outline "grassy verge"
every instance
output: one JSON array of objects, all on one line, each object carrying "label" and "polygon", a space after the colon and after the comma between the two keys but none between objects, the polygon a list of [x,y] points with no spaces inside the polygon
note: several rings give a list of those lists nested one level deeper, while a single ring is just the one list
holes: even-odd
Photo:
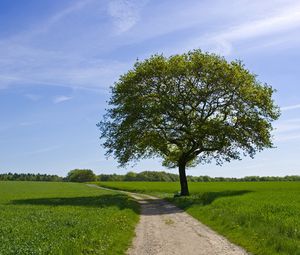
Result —
[{"label": "grassy verge", "polygon": [[173,198],[174,193],[179,190],[179,183],[121,182],[103,182],[98,185],[112,188],[145,193],[159,196],[168,200],[185,210],[194,217],[212,228],[226,237],[233,242],[240,245],[254,254],[266,255],[279,254],[300,255],[300,182],[280,182],[240,183],[190,183],[191,196],[184,198]]},{"label": "grassy verge", "polygon": [[139,208],[136,202],[124,194],[102,190],[86,186],[85,184],[65,183],[13,182],[0,182],[0,254],[88,254],[123,254],[131,242],[134,232],[134,228],[138,220]]}]

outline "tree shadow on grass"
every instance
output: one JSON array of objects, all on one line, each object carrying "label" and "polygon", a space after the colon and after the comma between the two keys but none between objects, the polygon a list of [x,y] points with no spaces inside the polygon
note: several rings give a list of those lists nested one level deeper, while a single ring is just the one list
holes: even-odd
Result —
[{"label": "tree shadow on grass", "polygon": [[70,206],[89,207],[98,208],[113,207],[117,207],[121,210],[125,209],[129,209],[133,210],[137,213],[139,213],[139,209],[137,203],[131,198],[125,195],[121,194],[116,194],[112,195],[108,194],[106,195],[97,196],[77,197],[61,197],[39,198],[31,199],[13,200],[9,203],[16,205],[32,205],[55,206]]},{"label": "tree shadow on grass", "polygon": [[[142,203],[145,203],[141,212],[135,200],[123,194],[106,194],[106,195],[82,197],[62,197],[40,198],[30,199],[14,200],[10,202],[10,204],[19,205],[64,206],[72,206],[96,208],[116,207],[121,210],[126,209],[132,209],[136,214],[152,215],[171,214],[181,212],[178,208],[167,203],[160,199],[156,200],[148,199],[144,199]],[[174,203],[183,210],[187,209],[193,205],[200,205],[205,206],[210,204],[216,199],[224,197],[239,196],[250,192],[252,191],[247,190],[230,191],[212,192],[208,192],[200,194],[194,194],[188,197],[181,197],[166,199]]]},{"label": "tree shadow on grass", "polygon": [[182,212],[182,209],[185,210],[194,205],[206,206],[210,204],[215,200],[219,198],[225,197],[240,196],[252,191],[247,190],[242,190],[234,191],[228,190],[230,191],[212,192],[201,193],[190,195],[192,196],[184,197],[166,198],[166,200],[173,203],[168,203],[163,199],[150,199],[146,198],[138,201],[142,204],[141,215],[162,215],[173,214]]},{"label": "tree shadow on grass", "polygon": [[228,191],[212,192],[207,192],[199,194],[194,194],[188,197],[177,197],[168,199],[168,200],[173,202],[181,208],[186,209],[192,206],[193,205],[200,205],[205,206],[209,205],[214,201],[219,198],[225,197],[240,196],[254,191],[246,190],[226,190]]}]

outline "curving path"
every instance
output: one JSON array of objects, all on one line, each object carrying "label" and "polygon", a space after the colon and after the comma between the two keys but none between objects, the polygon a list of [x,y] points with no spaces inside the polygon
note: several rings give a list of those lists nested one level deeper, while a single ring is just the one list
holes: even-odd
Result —
[{"label": "curving path", "polygon": [[244,255],[248,254],[244,249],[231,243],[226,239],[198,221],[177,207],[161,199],[147,195],[127,192],[124,192],[136,199],[141,204],[141,214],[140,221],[135,230],[136,234],[131,247],[127,252],[128,255],[203,255]]}]

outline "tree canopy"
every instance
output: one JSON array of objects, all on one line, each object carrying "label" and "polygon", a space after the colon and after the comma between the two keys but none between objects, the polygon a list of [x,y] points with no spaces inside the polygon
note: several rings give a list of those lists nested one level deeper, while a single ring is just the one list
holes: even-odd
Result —
[{"label": "tree canopy", "polygon": [[96,181],[96,175],[94,174],[92,170],[88,169],[74,169],[69,172],[67,176],[67,180],[71,182],[83,182]]},{"label": "tree canopy", "polygon": [[241,61],[235,61],[229,62],[224,58],[214,54],[204,53],[199,50],[195,50],[184,54],[167,57],[160,55],[155,55],[143,61],[137,61],[133,68],[119,78],[112,88],[111,97],[109,103],[110,107],[107,111],[104,120],[98,123],[101,133],[101,138],[105,140],[103,144],[107,151],[108,155],[112,154],[122,166],[132,160],[151,157],[162,157],[164,165],[170,167],[179,167],[179,171],[182,195],[189,195],[186,177],[186,166],[193,166],[199,163],[206,163],[214,160],[219,164],[248,155],[253,157],[257,151],[272,147],[271,133],[272,129],[272,122],[279,117],[279,109],[272,99],[273,90],[271,86],[260,82],[256,75],[247,70]]}]

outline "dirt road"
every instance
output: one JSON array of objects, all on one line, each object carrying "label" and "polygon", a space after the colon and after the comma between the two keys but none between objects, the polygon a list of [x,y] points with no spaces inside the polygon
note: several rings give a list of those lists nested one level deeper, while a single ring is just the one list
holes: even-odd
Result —
[{"label": "dirt road", "polygon": [[136,236],[133,241],[132,247],[127,252],[128,255],[200,255],[243,255],[248,254],[245,250],[231,243],[226,239],[210,229],[177,207],[163,200],[151,196],[127,192],[124,192],[137,200],[141,205],[141,214],[140,221],[135,230]]}]

